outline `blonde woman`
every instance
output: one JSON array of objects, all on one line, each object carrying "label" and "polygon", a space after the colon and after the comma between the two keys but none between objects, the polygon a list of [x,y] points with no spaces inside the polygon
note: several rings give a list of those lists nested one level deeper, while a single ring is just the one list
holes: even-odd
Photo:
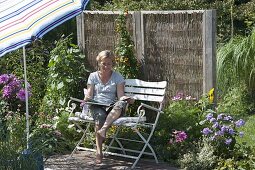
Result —
[{"label": "blonde woman", "polygon": [[127,103],[133,103],[134,99],[129,98],[126,96],[124,96],[124,87],[125,81],[123,77],[120,73],[114,71],[113,67],[115,63],[115,58],[112,52],[108,50],[100,52],[97,57],[96,60],[98,64],[98,71],[91,73],[88,79],[87,83],[87,87],[88,91],[84,101],[88,101],[92,99],[102,103],[110,104],[115,103],[112,108],[108,108],[103,106],[95,105],[91,105],[90,108],[92,114],[95,121],[96,143],[97,150],[96,155],[96,163],[99,164],[102,162],[103,155],[102,150],[102,144],[106,136],[107,131],[113,122],[115,120],[124,114],[125,108]]}]

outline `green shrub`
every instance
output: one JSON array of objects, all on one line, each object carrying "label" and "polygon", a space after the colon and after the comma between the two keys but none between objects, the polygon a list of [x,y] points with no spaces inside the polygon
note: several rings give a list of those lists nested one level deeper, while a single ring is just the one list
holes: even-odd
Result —
[{"label": "green shrub", "polygon": [[65,37],[67,38],[62,37],[59,41],[56,41],[56,47],[50,52],[51,58],[48,65],[48,75],[45,95],[43,99],[43,102],[40,108],[40,111],[50,114],[54,114],[56,110],[61,108],[66,105],[69,97],[74,96],[78,98],[84,98],[83,89],[86,84],[86,82],[88,75],[88,71],[85,65],[86,60],[84,55],[82,55],[77,45],[71,44],[71,37]]},{"label": "green shrub", "polygon": [[193,148],[195,149],[186,153],[179,159],[179,163],[181,167],[186,169],[189,170],[198,170],[196,169],[210,170],[214,168],[218,161],[218,157],[214,155],[215,149],[208,141],[204,140],[201,142],[199,142],[195,145],[199,145]]},{"label": "green shrub", "polygon": [[[178,159],[180,156],[186,152],[188,148],[192,149],[193,142],[198,141],[201,137],[201,128],[198,123],[199,123],[201,115],[201,109],[196,105],[197,101],[191,100],[185,100],[185,98],[180,99],[182,100],[177,100],[170,103],[165,109],[163,114],[161,114],[153,140],[154,145],[157,151],[162,158],[163,159],[169,161]],[[171,137],[171,132],[174,130],[185,131],[188,137],[184,142],[176,144],[168,144]]]},{"label": "green shrub", "polygon": [[60,130],[57,129],[58,119],[58,117],[54,117],[50,115],[46,115],[43,113],[39,113],[41,114],[36,116],[38,116],[37,121],[34,125],[31,131],[30,138],[30,142],[31,148],[37,152],[42,153],[44,157],[47,157],[54,154],[61,154],[65,153],[71,149],[72,145],[68,140],[68,139],[63,136]]},{"label": "green shrub", "polygon": [[246,86],[245,86],[242,84],[240,84],[240,85],[232,87],[222,99],[220,99],[217,107],[219,112],[227,113],[233,116],[241,117],[245,117],[250,114],[255,113],[255,102],[251,95],[247,90]]}]

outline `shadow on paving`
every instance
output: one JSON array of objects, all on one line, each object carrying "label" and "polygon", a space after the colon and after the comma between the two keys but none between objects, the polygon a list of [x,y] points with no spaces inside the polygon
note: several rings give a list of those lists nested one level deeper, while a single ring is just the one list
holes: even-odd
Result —
[{"label": "shadow on paving", "polygon": [[[52,156],[44,162],[44,170],[95,170],[99,169],[106,170],[121,170],[126,169],[124,170],[130,169],[134,161],[133,159],[129,159],[116,157],[112,156],[105,156],[102,164],[96,165],[94,163],[95,157],[95,153],[87,151],[79,151],[75,153],[71,159],[68,155],[56,155]],[[168,164],[167,163],[159,162],[158,164],[153,160],[144,159],[140,159],[135,169],[140,170],[179,170],[176,168],[172,167]]]}]

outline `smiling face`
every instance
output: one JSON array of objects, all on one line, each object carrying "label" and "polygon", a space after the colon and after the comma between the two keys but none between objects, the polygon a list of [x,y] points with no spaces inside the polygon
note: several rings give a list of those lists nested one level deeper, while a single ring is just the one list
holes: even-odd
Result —
[{"label": "smiling face", "polygon": [[98,55],[96,59],[98,63],[99,70],[103,72],[111,72],[114,64],[114,60],[115,58],[112,52],[108,50],[103,50],[105,51],[101,51]]},{"label": "smiling face", "polygon": [[113,71],[112,70],[113,62],[111,58],[109,57],[104,57],[104,59],[103,57],[99,63],[99,67],[100,71],[107,72]]}]

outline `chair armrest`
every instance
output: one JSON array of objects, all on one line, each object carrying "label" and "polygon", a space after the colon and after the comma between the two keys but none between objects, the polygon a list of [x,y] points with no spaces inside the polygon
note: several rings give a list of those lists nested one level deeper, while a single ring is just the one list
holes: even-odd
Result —
[{"label": "chair armrest", "polygon": [[73,102],[75,101],[76,102],[80,102],[80,103],[84,101],[76,98],[70,97],[70,100],[68,101],[67,108],[65,110],[69,112],[69,117],[73,116],[74,112],[75,108],[76,110],[77,104]]},{"label": "chair armrest", "polygon": [[156,108],[146,104],[142,103],[141,104],[140,106],[143,107],[153,110],[157,112],[163,113],[164,112]]},{"label": "chair armrest", "polygon": [[85,101],[77,98],[70,97],[70,100],[82,103],[83,102]]}]

